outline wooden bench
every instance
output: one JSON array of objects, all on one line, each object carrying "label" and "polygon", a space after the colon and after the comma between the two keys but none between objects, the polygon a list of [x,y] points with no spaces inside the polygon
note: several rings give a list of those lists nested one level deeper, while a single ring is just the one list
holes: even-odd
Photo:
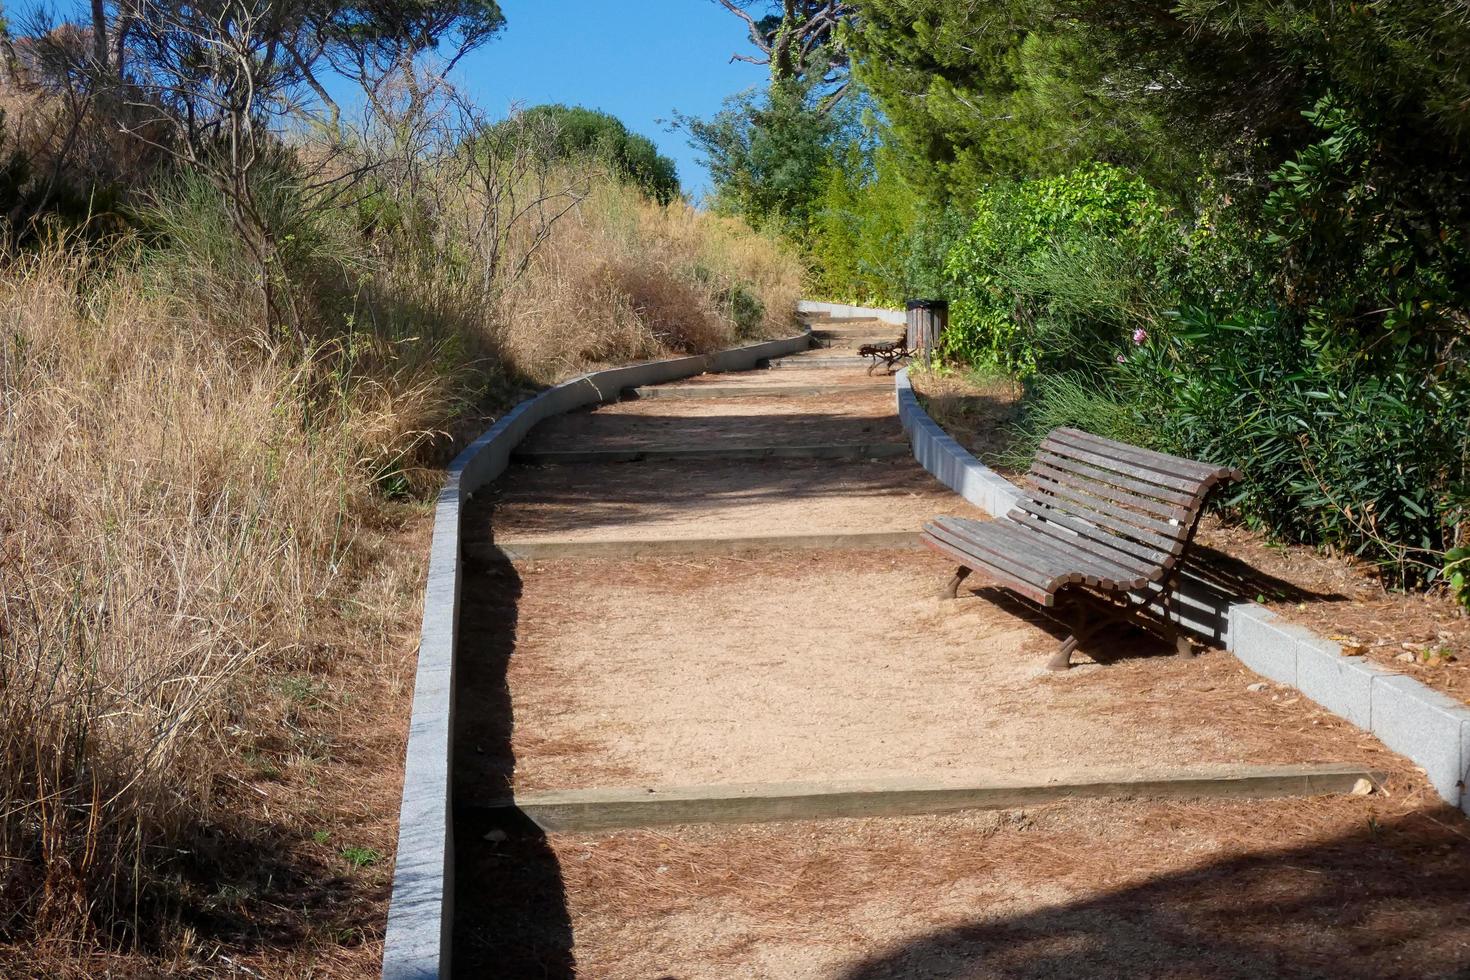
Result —
[{"label": "wooden bench", "polygon": [[[925,525],[921,537],[926,545],[960,565],[942,595],[954,599],[962,582],[972,571],[1048,609],[1060,606],[1070,633],[1047,665],[1052,670],[1068,669],[1072,652],[1106,621],[1122,619],[1163,634],[1186,657],[1193,651],[1178,627],[1174,596],[1181,564],[1191,544],[1207,498],[1217,486],[1242,477],[1237,469],[1181,458],[1110,440],[1074,428],[1057,428],[1041,443],[1019,502],[1005,517],[988,522],[942,517]],[[1149,609],[1160,598],[1161,615]]]},{"label": "wooden bench", "polygon": [[907,333],[905,329],[895,341],[889,343],[861,345],[858,351],[858,356],[871,358],[872,362],[866,372],[870,375],[880,362],[884,364],[890,374],[896,362],[912,357],[912,353],[907,343]]}]

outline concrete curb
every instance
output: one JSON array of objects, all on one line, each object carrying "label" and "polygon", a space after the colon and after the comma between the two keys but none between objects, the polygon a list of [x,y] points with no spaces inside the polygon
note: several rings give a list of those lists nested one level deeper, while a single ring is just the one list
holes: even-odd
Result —
[{"label": "concrete curb", "polygon": [[925,469],[968,501],[996,517],[1013,508],[1021,492],[1016,487],[975,458],[925,413],[908,379],[908,369],[902,369],[894,377],[898,416],[904,430],[908,435],[914,456]]},{"label": "concrete curb", "polygon": [[834,318],[870,318],[896,324],[906,324],[906,311],[816,301],[800,300],[797,305],[798,313],[824,313]]},{"label": "concrete curb", "polygon": [[1470,707],[1406,675],[1393,673],[1361,657],[1345,656],[1340,645],[1300,626],[1285,622],[1270,609],[1249,602],[1232,605],[1229,650],[1256,673],[1295,688],[1325,709],[1376,736],[1387,748],[1404,756],[1421,768],[1442,798],[1470,815],[1470,795],[1465,789],[1470,773]]},{"label": "concrete curb", "polygon": [[[1298,625],[1287,623],[1266,607],[1241,600],[1200,575],[1185,571],[1179,592],[1182,625],[1220,643],[1253,671],[1280,684],[1292,686],[1325,709],[1377,737],[1387,747],[1422,768],[1441,797],[1470,816],[1470,707],[1405,675],[1392,673],[1360,657],[1344,656],[1340,645]],[[919,404],[904,370],[894,377],[898,410],[916,459],[940,481],[995,517],[1010,511],[1020,490],[979,462],[929,418]]]},{"label": "concrete curb", "polygon": [[657,384],[703,373],[746,370],[760,362],[810,348],[810,331],[798,335],[710,354],[638,364],[581,375],[518,404],[464,450],[448,467],[446,482],[437,499],[406,758],[396,860],[383,957],[384,980],[423,980],[448,976],[453,908],[453,851],[450,786],[453,723],[454,657],[457,642],[461,575],[461,512],[469,496],[505,471],[513,450],[539,421],[573,409],[618,398],[624,389]]}]

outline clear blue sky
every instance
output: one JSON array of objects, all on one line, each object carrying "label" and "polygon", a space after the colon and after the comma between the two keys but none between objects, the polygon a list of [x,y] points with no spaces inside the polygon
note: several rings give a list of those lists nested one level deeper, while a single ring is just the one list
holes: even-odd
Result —
[{"label": "clear blue sky", "polygon": [[500,36],[462,61],[453,77],[489,112],[501,116],[516,104],[523,106],[552,102],[586,106],[616,115],[634,131],[647,136],[676,161],[683,188],[698,200],[706,188],[708,177],[682,133],[670,133],[657,121],[671,119],[674,111],[696,116],[712,115],[726,96],[764,82],[766,68],[729,60],[733,52],[750,53],[743,23],[712,0],[643,0],[637,3],[619,3],[608,0],[500,0],[509,24]]}]

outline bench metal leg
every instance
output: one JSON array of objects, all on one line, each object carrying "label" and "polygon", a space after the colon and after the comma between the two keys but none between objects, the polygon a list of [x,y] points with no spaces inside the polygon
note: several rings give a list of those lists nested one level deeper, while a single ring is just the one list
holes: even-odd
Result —
[{"label": "bench metal leg", "polygon": [[1074,634],[1066,638],[1059,647],[1057,651],[1047,662],[1047,669],[1051,671],[1064,671],[1070,669],[1071,663],[1071,657],[1079,645],[1078,639]]},{"label": "bench metal leg", "polygon": [[1165,581],[1161,605],[1162,609],[1165,633],[1165,640],[1172,643],[1178,656],[1192,659],[1195,655],[1194,648],[1186,632],[1180,625],[1178,615],[1177,589],[1179,584],[1179,577],[1175,575]]},{"label": "bench metal leg", "polygon": [[963,582],[971,573],[971,569],[960,565],[953,577],[941,591],[941,598],[953,600],[957,599],[958,589]]},{"label": "bench metal leg", "polygon": [[1051,671],[1064,671],[1071,668],[1071,655],[1102,627],[1106,625],[1107,620],[1089,614],[1089,609],[1080,601],[1074,600],[1070,616],[1071,632],[1062,642],[1047,663],[1047,669]]}]

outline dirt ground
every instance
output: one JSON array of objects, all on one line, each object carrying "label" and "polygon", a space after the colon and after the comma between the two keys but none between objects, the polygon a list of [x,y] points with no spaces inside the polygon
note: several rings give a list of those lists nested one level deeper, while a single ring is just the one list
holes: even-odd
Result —
[{"label": "dirt ground", "polygon": [[[734,374],[724,373],[709,373],[671,383],[670,387],[701,387],[712,386],[735,389],[753,387],[782,386],[797,388],[809,385],[840,385],[855,391],[885,395],[891,400],[893,396],[893,382],[879,371],[870,376],[864,370],[844,371],[825,369],[807,370],[786,366],[778,371],[753,371]],[[662,398],[658,401],[674,400]]]},{"label": "dirt ground", "polygon": [[905,442],[903,433],[894,415],[892,395],[866,393],[831,397],[722,399],[677,401],[658,399],[629,401],[552,418],[536,426],[524,446],[530,450],[615,449],[658,447],[702,448],[716,443],[723,447],[856,445]]},{"label": "dirt ground", "polygon": [[599,835],[543,835],[484,823],[466,826],[461,845],[473,874],[499,900],[461,909],[455,959],[471,976],[792,980],[1070,980],[1074,978],[1464,978],[1470,970],[1470,853],[1463,819],[1391,784],[1387,796],[1244,802],[1075,801],[1036,808],[949,816],[633,830]]},{"label": "dirt ground", "polygon": [[870,461],[790,460],[619,463],[596,466],[518,466],[480,496],[484,507],[470,518],[476,523],[467,540],[551,540],[716,538],[785,534],[915,531],[938,512],[975,517],[984,516],[903,456]]},{"label": "dirt ground", "polygon": [[[1044,662],[1059,640],[1053,624],[993,590],[964,592],[957,602],[936,598],[951,568],[926,552],[802,552],[734,558],[549,561],[502,568],[499,588],[519,594],[515,650],[505,664],[473,632],[460,645],[465,684],[508,684],[515,726],[511,742],[515,790],[924,776],[943,780],[1211,763],[1359,762],[1380,766],[1392,758],[1376,742],[1287,689],[1248,690],[1259,679],[1221,651],[1182,660],[1150,636],[1126,629],[1099,644],[1063,675],[1045,671]],[[462,798],[485,795],[475,787],[503,787],[506,758],[488,752],[468,762]]]},{"label": "dirt ground", "polygon": [[941,427],[978,458],[992,466],[999,465],[991,456],[1006,449],[1008,441],[1005,428],[1015,415],[1021,395],[1020,385],[1008,379],[914,370],[909,376],[924,409]]},{"label": "dirt ground", "polygon": [[1470,621],[1442,591],[1416,593],[1388,590],[1370,566],[1353,559],[1323,553],[1310,547],[1273,544],[1266,536],[1209,516],[1200,529],[1199,540],[1294,586],[1298,589],[1245,597],[1264,602],[1284,617],[1340,642],[1347,653],[1365,656],[1382,666],[1415,677],[1427,685],[1470,703]]}]

